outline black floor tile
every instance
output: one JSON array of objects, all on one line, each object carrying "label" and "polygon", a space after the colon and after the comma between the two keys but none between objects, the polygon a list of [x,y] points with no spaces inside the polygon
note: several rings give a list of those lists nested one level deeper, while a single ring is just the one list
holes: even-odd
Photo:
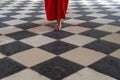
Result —
[{"label": "black floor tile", "polygon": [[57,55],[61,54],[65,52],[73,49],[77,47],[78,47],[78,46],[70,44],[65,42],[60,41],[56,41],[51,43],[38,47],[40,48],[50,52]]},{"label": "black floor tile", "polygon": [[18,31],[20,32],[16,32],[8,34],[6,35],[8,36],[17,40],[18,40],[30,37],[37,35],[37,34],[31,32],[25,31]]},{"label": "black floor tile", "polygon": [[107,32],[101,31],[93,29],[92,30],[86,31],[82,33],[79,34],[85,35],[90,37],[99,38],[100,38],[109,34],[111,33]]},{"label": "black floor tile", "polygon": [[39,24],[31,23],[22,23],[24,24],[15,25],[15,26],[23,29],[27,29],[36,27],[41,26]]},{"label": "black floor tile", "polygon": [[2,58],[4,59],[0,59],[0,79],[8,76],[18,72],[26,68],[26,67],[16,62],[11,59],[7,58]]},{"label": "black floor tile", "polygon": [[6,27],[11,25],[8,25],[4,23],[0,22],[0,28]]},{"label": "black floor tile", "polygon": [[32,46],[30,46],[21,42],[17,41],[16,42],[8,43],[10,44],[1,45],[0,48],[0,52],[1,52],[5,55],[9,56],[21,51],[22,51],[32,48]]},{"label": "black floor tile", "polygon": [[96,62],[89,66],[91,68],[101,73],[108,75],[117,79],[118,80],[120,80],[120,59],[108,56],[104,58],[99,61]]},{"label": "black floor tile", "polygon": [[118,44],[113,43],[102,40],[99,40],[92,42],[83,46],[84,47],[94,50],[105,53],[105,54],[109,54],[113,52],[114,51],[115,51],[120,48],[120,45]]},{"label": "black floor tile", "polygon": [[40,18],[34,17],[29,17],[25,18],[20,19],[26,21],[31,21],[40,20]]},{"label": "black floor tile", "polygon": [[103,24],[91,22],[86,22],[78,25],[81,26],[89,28],[95,28],[99,26],[102,26]]},{"label": "black floor tile", "polygon": [[31,12],[26,14],[29,15],[34,16],[43,14],[44,13],[36,12]]},{"label": "black floor tile", "polygon": [[116,20],[120,19],[120,17],[111,15],[109,15],[102,18],[105,18],[115,20]]},{"label": "black floor tile", "polygon": [[81,11],[75,13],[79,14],[84,15],[84,16],[88,14],[91,14],[93,12],[88,12],[78,9]]},{"label": "black floor tile", "polygon": [[11,16],[12,16],[20,14],[21,13],[17,13],[13,12],[15,13],[11,12],[9,13],[5,13],[2,15]]},{"label": "black floor tile", "polygon": [[8,9],[8,11],[13,11],[14,12],[18,11],[22,11],[26,9],[20,9],[16,8],[18,9]]},{"label": "black floor tile", "polygon": [[1,22],[12,20],[16,18],[6,17],[2,17],[4,18],[0,18],[0,22]]},{"label": "black floor tile", "polygon": [[63,78],[73,73],[74,73],[79,70],[83,68],[83,66],[77,64],[64,59],[59,57],[56,57],[52,59],[44,62],[35,66],[32,67],[32,69],[40,73],[41,74],[46,76],[52,79],[53,80],[62,80],[62,78]]},{"label": "black floor tile", "polygon": [[84,20],[87,21],[95,19],[95,17],[86,16],[83,16],[75,18],[76,19]]},{"label": "black floor tile", "polygon": [[120,31],[116,32],[120,34]]},{"label": "black floor tile", "polygon": [[120,26],[120,21],[115,21],[111,23],[108,24],[115,26]]},{"label": "black floor tile", "polygon": [[74,34],[64,31],[51,31],[53,32],[49,32],[44,34],[43,35],[57,39],[61,39],[72,35]]},{"label": "black floor tile", "polygon": [[110,11],[103,10],[103,11],[98,12],[100,13],[110,15],[111,14],[116,12]]}]

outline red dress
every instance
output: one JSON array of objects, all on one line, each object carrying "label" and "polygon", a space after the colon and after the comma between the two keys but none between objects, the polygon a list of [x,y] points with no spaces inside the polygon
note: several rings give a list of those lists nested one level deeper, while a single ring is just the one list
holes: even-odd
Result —
[{"label": "red dress", "polygon": [[68,4],[68,0],[45,0],[45,7],[47,19],[50,21],[60,19],[62,18],[63,20],[66,16],[67,8]]}]

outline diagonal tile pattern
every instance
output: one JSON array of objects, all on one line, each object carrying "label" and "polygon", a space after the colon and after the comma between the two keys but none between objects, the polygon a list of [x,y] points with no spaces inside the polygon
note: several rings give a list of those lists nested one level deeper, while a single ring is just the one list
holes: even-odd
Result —
[{"label": "diagonal tile pattern", "polygon": [[44,4],[44,0],[0,0],[0,80],[120,80],[120,0],[69,0],[69,5],[67,13],[67,17],[64,21],[62,26],[62,30],[58,32],[54,31],[54,27],[56,26],[56,21],[47,21],[46,18]]}]

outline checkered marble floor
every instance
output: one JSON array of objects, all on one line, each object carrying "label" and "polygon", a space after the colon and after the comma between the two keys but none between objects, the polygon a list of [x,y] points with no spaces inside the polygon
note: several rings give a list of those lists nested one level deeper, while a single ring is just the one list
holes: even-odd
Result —
[{"label": "checkered marble floor", "polygon": [[69,7],[67,13],[67,17],[64,21],[61,31],[54,31],[54,28],[57,22],[53,21],[51,22],[46,20],[44,6],[44,0],[0,0],[0,80],[120,80],[120,0],[69,0]]}]

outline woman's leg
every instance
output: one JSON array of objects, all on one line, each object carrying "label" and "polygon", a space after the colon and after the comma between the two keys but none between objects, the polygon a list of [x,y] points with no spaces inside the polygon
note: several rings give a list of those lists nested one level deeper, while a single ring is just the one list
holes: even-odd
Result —
[{"label": "woman's leg", "polygon": [[57,27],[56,25],[55,30],[60,30],[62,26],[61,22],[62,24],[62,19],[58,19],[57,22]]}]

